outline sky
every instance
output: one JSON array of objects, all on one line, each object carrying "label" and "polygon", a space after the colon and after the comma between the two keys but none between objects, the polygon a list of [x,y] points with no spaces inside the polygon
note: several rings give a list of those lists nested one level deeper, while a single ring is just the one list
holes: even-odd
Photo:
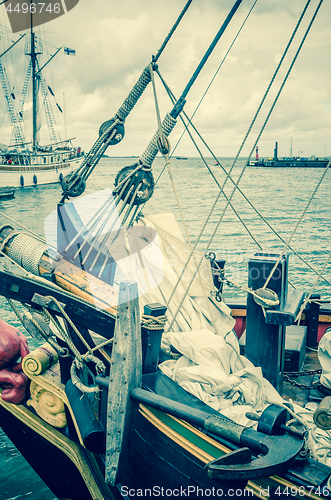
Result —
[{"label": "sky", "polygon": [[[98,0],[91,2],[80,0],[78,5],[61,17],[45,24],[37,33],[38,38],[46,38],[50,56],[61,46],[75,49],[75,56],[66,56],[62,50],[45,69],[44,78],[55,94],[49,97],[62,138],[75,137],[74,144],[88,151],[97,138],[100,125],[114,115],[151,59],[158,50],[187,0]],[[307,0],[257,0],[255,5],[196,113],[193,122],[214,153],[220,157],[227,157],[236,155],[305,5]],[[259,152],[262,157],[272,156],[275,142],[279,143],[279,156],[289,156],[291,151],[296,156],[331,156],[331,91],[330,38],[331,1],[324,0],[290,75],[258,142]],[[157,63],[162,76],[175,95],[179,97],[231,8],[235,0],[194,0]],[[124,138],[120,144],[107,148],[108,156],[138,156],[143,153],[157,128],[157,120],[152,85],[149,85],[126,121]],[[191,116],[252,7],[255,0],[243,0],[221,39],[189,92],[184,110]],[[242,150],[242,155],[250,155],[257,137],[319,1],[311,0],[310,5],[266,100]],[[21,41],[1,61],[10,80],[10,89],[19,95],[28,59],[22,52],[25,41]],[[1,51],[19,37],[19,33],[12,34],[5,10],[5,5],[0,6],[0,22],[2,26]],[[3,96],[0,100],[0,142],[7,144],[10,138],[10,128],[6,113],[7,105]],[[157,95],[161,118],[174,107],[165,93],[162,83],[156,75]],[[176,155],[199,156],[186,133],[176,148]],[[179,120],[169,139],[174,148],[184,128]],[[56,102],[65,112],[65,119],[56,106]],[[26,120],[30,106],[26,105]]]}]

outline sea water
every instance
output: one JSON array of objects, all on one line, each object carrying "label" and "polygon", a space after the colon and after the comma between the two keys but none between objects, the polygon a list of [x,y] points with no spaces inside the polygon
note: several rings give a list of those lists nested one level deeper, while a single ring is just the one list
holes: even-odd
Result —
[{"label": "sea water", "polygon": [[[219,259],[226,259],[226,277],[238,286],[224,288],[224,299],[244,298],[245,294],[240,287],[247,284],[247,261],[258,251],[282,252],[290,237],[288,250],[290,257],[289,280],[293,285],[306,291],[313,289],[326,297],[331,297],[330,285],[321,279],[316,284],[316,275],[289,247],[293,249],[316,270],[321,271],[330,252],[331,170],[327,173],[312,200],[312,195],[323,173],[323,169],[295,168],[272,168],[248,167],[242,175],[245,160],[239,160],[233,168],[230,180],[225,183],[225,193],[231,204],[220,193],[213,175],[222,187],[227,177],[221,166],[214,166],[214,160],[208,160],[213,177],[200,159],[190,158],[186,160],[170,160],[175,187],[189,236],[193,246],[198,239],[197,248],[205,252],[214,251]],[[54,496],[28,464],[0,429],[0,500],[24,499],[35,500],[53,500]],[[14,199],[0,201],[0,225],[9,223],[16,227],[5,215],[40,235],[44,234],[45,219],[54,211],[61,197],[60,184],[17,189]],[[157,158],[153,166],[154,178],[158,179],[153,196],[143,209],[143,214],[173,212],[184,234],[185,230],[169,175],[162,158]],[[87,182],[86,195],[98,196],[103,190],[112,188],[117,171],[121,168],[135,163],[136,158],[103,158]],[[1,299],[1,318],[19,328],[26,335],[5,299]],[[229,171],[233,163],[233,159],[220,159],[222,166]],[[324,275],[331,282],[331,263],[325,267]],[[256,209],[252,207],[234,186],[239,181],[238,186]],[[30,348],[35,348],[35,341],[27,335]],[[273,229],[259,216],[258,211]],[[238,214],[245,225],[239,220]],[[297,230],[292,234],[298,224]]]}]

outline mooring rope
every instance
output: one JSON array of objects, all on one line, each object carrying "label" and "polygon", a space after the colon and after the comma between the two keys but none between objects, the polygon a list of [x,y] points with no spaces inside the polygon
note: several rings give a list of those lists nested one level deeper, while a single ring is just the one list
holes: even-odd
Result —
[{"label": "mooring rope", "polygon": [[147,315],[143,314],[141,318],[141,322],[142,326],[146,328],[146,329],[158,331],[156,330],[163,330],[165,325],[167,321],[167,314],[156,317],[149,315]]},{"label": "mooring rope", "polygon": [[[209,253],[209,255],[205,255],[205,257],[211,260],[216,267],[218,272],[217,274],[221,283],[226,284],[229,286],[233,287],[250,294],[261,302],[262,302],[264,307],[270,307],[275,306],[279,304],[279,300],[274,298],[272,299],[262,296],[250,287],[241,285],[232,280],[225,278],[227,277],[222,278],[222,270],[218,264],[213,257],[216,254]],[[216,297],[216,301],[219,294],[219,292],[212,292],[212,295]]]}]

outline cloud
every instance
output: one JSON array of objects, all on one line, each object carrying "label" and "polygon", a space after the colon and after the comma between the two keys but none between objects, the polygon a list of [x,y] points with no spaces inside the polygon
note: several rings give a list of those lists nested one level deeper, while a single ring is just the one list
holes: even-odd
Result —
[{"label": "cloud", "polygon": [[[81,2],[67,14],[45,25],[42,30],[53,47],[66,46],[76,49],[76,56],[60,56],[51,63],[53,74],[47,77],[56,91],[56,101],[65,106],[67,134],[76,137],[79,144],[87,151],[97,138],[99,126],[116,112],[144,68],[156,53],[185,3],[172,0],[166,2],[147,0],[98,0],[98,2]],[[196,114],[195,123],[217,154],[227,156],[235,155],[243,136],[248,128],[303,8],[301,0],[267,0],[257,3]],[[330,82],[331,78],[329,60],[330,47],[329,26],[331,5],[324,2],[259,143],[261,156],[272,155],[274,142],[288,143],[291,137],[305,146],[305,155],[324,155],[326,146],[331,155],[330,132]],[[194,1],[158,61],[161,73],[176,96],[180,95],[233,4],[233,0],[220,1]],[[127,120],[125,138],[118,146],[108,149],[108,155],[141,154],[157,127],[154,100],[150,85]],[[191,115],[200,100],[243,22],[254,1],[243,2],[188,95],[185,110]],[[317,0],[312,2],[271,92],[252,132],[245,151],[249,151],[287,70],[317,4]],[[165,93],[161,84],[157,82],[158,98],[162,116],[173,108]],[[13,62],[16,69],[16,89],[24,85],[19,73],[23,62],[13,51],[6,63]],[[177,150],[186,155],[196,155],[194,148],[186,139]],[[180,134],[182,126],[178,124],[171,139],[173,145]],[[6,104],[4,98],[0,102],[1,117],[5,112]],[[0,132],[5,134],[7,125],[4,120]],[[64,91],[59,90],[64,83]]]}]

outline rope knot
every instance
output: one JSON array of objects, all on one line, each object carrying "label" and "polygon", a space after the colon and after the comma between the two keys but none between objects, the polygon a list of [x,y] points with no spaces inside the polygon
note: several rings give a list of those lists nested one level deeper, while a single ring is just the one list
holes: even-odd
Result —
[{"label": "rope knot", "polygon": [[163,330],[165,325],[167,321],[167,315],[163,315],[157,316],[157,317],[144,314],[141,319],[142,326],[150,330]]}]

